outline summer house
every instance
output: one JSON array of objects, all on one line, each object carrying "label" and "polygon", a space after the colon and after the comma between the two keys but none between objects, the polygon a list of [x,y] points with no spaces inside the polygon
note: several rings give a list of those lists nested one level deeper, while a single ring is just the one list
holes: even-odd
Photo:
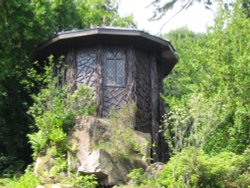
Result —
[{"label": "summer house", "polygon": [[[151,133],[153,141],[157,143],[159,148],[161,147],[159,131],[159,127],[160,119],[163,114],[164,104],[160,97],[160,93],[162,90],[162,79],[167,76],[177,62],[178,58],[173,47],[169,41],[151,35],[139,30],[132,29],[101,27],[90,29],[61,32],[49,41],[39,48],[38,55],[41,60],[52,54],[56,57],[64,56],[67,69],[64,76],[64,80],[73,84],[75,88],[79,87],[81,84],[85,84],[93,88],[96,97],[97,109],[97,116],[102,117],[108,117],[110,109],[118,109],[124,103],[130,101],[134,101],[137,107],[135,118],[135,126],[136,130],[147,133]],[[162,160],[162,156],[157,156],[158,160]]]}]

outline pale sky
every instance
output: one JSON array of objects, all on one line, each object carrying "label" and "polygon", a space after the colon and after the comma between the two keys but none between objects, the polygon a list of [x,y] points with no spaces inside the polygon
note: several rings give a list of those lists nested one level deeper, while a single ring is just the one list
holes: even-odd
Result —
[{"label": "pale sky", "polygon": [[[153,6],[146,8],[153,0],[120,0],[119,7],[119,11],[122,16],[126,16],[132,14],[134,17],[134,19],[137,23],[138,29],[144,30],[150,33],[155,35],[159,32],[162,25],[180,9],[183,3],[182,1],[179,1],[177,5],[171,10],[159,21],[147,21],[153,14]],[[169,22],[165,25],[161,33],[163,34],[168,32],[171,30],[181,27],[186,26],[190,29],[196,32],[206,32],[206,27],[213,24],[214,14],[212,10],[205,9],[202,3],[195,2],[189,9],[183,11],[175,17]],[[213,9],[216,9],[214,4]]]}]

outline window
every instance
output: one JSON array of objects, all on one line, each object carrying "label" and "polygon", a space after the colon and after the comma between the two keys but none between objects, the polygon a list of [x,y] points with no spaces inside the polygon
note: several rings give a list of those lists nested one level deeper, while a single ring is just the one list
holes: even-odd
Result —
[{"label": "window", "polygon": [[105,53],[105,55],[104,62],[105,60],[104,67],[104,82],[105,86],[113,86],[124,87],[125,85],[125,56],[123,52],[121,51],[109,51]]}]

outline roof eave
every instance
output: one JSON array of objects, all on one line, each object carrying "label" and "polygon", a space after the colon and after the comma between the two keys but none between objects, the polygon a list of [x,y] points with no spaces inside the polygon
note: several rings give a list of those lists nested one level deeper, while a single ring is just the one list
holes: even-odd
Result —
[{"label": "roof eave", "polygon": [[[168,51],[166,59],[167,58],[175,59],[176,63],[179,59],[172,44],[167,40],[162,39],[158,37],[151,35],[139,30],[132,29],[116,28],[102,27],[98,27],[96,28],[84,30],[78,30],[58,33],[56,36],[37,49],[38,52],[43,50],[54,45],[59,42],[67,41],[71,39],[74,39],[86,37],[87,38],[93,36],[113,36],[136,37],[140,37],[146,41],[147,39],[148,43],[157,44],[161,50],[160,54],[161,53],[165,53],[166,55],[166,51]],[[161,58],[165,59],[164,56]]]}]

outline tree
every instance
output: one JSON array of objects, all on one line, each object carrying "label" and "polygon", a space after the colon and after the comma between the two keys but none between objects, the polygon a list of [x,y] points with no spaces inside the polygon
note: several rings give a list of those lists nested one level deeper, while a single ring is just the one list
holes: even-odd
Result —
[{"label": "tree", "polygon": [[0,65],[1,69],[0,78],[0,150],[0,170],[2,174],[12,173],[13,171],[22,169],[24,165],[24,161],[29,162],[30,160],[30,154],[31,150],[27,144],[26,134],[30,128],[28,126],[29,118],[26,114],[27,105],[30,101],[27,93],[20,82],[23,78],[25,74],[24,70],[29,66],[29,60],[32,54],[31,50],[34,46],[34,39],[32,35],[33,31],[33,23],[32,19],[33,15],[32,9],[28,1],[6,1],[0,0],[0,7],[1,10],[0,15],[0,44],[1,48],[0,53]]},{"label": "tree", "polygon": [[[152,5],[156,8],[155,9],[153,17],[150,19],[155,20],[157,20],[162,18],[166,12],[173,8],[179,1],[175,0],[171,0],[163,3],[162,2],[161,0],[155,0],[150,4]],[[196,2],[203,2],[205,7],[208,8],[212,3],[212,1],[210,0],[182,0],[182,4],[183,3],[180,9],[175,15],[179,14],[182,11],[189,8],[191,6]]]},{"label": "tree", "polygon": [[249,75],[250,77],[249,57],[250,49],[248,32],[250,28],[250,21],[241,9],[241,0],[235,4],[235,9],[231,12],[221,10],[217,19],[214,27],[210,29],[206,35],[195,35],[187,31],[168,35],[174,36],[173,41],[180,56],[180,61],[169,77],[164,81],[165,89],[164,97],[169,106],[167,119],[166,120],[168,131],[166,131],[168,138],[177,139],[176,144],[172,141],[174,148],[178,142],[178,151],[188,145],[196,146],[203,149],[208,153],[213,154],[225,150],[237,153],[241,153],[249,147],[250,143],[249,117],[250,113],[250,105],[248,96],[249,90]]},{"label": "tree", "polygon": [[[209,9],[213,8],[211,6],[214,4],[221,4],[224,6],[225,10],[229,11],[232,10],[233,5],[235,1],[234,0],[228,1],[219,0],[221,1],[204,0],[182,0],[182,4],[179,10],[172,15],[171,17],[166,20],[159,30],[159,32],[160,34],[162,30],[168,22],[169,22],[174,18],[180,13],[185,10],[191,7],[195,2],[203,3],[205,8]],[[174,0],[167,1],[158,0],[154,0],[151,4],[151,6],[154,6],[155,10],[152,17],[150,18],[151,22],[153,20],[158,20],[162,18],[166,13],[168,11],[174,7],[175,5],[176,7],[177,2],[181,2],[180,1]],[[247,0],[241,0],[240,2],[244,13],[245,13],[248,18],[250,17],[250,2]]]}]

